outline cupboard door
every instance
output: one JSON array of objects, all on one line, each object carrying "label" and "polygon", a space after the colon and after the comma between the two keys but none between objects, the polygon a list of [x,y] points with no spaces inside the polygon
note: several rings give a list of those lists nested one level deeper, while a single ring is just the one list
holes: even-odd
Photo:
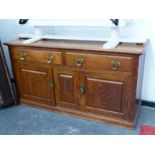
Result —
[{"label": "cupboard door", "polygon": [[71,70],[72,69],[55,68],[54,71],[54,77],[56,89],[56,100],[57,106],[65,108],[73,109],[78,110],[76,109],[80,109],[79,102],[78,84],[79,83],[78,72],[79,71]]},{"label": "cupboard door", "polygon": [[83,93],[81,93],[81,97],[83,101],[82,106],[82,110],[87,112],[94,113],[101,115],[108,115],[114,117],[122,118],[126,118],[127,116],[127,110],[131,95],[131,78],[129,74],[125,73],[126,75],[115,73],[111,73],[106,71],[101,73],[93,72],[81,72],[80,85],[83,85],[84,89]]},{"label": "cupboard door", "polygon": [[24,64],[15,64],[15,73],[17,80],[17,84],[19,95],[20,100],[28,100],[40,104],[38,103],[45,105],[55,105],[54,92],[53,77],[52,73],[52,69],[50,69],[40,66]]}]

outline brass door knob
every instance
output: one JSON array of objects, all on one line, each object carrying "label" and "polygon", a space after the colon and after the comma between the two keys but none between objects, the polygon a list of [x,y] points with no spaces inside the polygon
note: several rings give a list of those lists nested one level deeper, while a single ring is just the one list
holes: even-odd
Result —
[{"label": "brass door knob", "polygon": [[55,81],[51,80],[49,82],[49,88],[52,89],[54,88],[54,82]]},{"label": "brass door knob", "polygon": [[121,63],[118,61],[113,61],[111,62],[112,66],[112,70],[118,70],[120,67]]},{"label": "brass door knob", "polygon": [[23,61],[24,61],[26,57],[26,53],[22,52],[20,52],[20,60]]},{"label": "brass door knob", "polygon": [[54,59],[54,56],[48,55],[46,57],[47,63],[52,63]]},{"label": "brass door knob", "polygon": [[84,94],[85,90],[85,88],[84,84],[80,84],[80,93],[81,95]]},{"label": "brass door knob", "polygon": [[83,65],[84,59],[85,58],[78,57],[76,59],[75,57],[76,66],[81,67]]}]

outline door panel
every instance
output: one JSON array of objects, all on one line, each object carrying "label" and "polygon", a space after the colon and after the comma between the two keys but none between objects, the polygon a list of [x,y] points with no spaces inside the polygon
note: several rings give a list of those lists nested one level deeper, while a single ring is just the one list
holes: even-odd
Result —
[{"label": "door panel", "polygon": [[16,70],[16,76],[18,83],[19,94],[21,99],[26,99],[31,100],[35,102],[39,102],[43,104],[51,105],[55,105],[54,92],[54,88],[52,88],[49,86],[49,82],[52,81],[53,81],[52,69],[49,69],[44,67],[32,65],[22,64],[18,65],[14,65],[17,66],[15,70]]},{"label": "door panel", "polygon": [[117,82],[113,81],[103,80],[92,78],[87,78],[86,81],[86,89],[87,87],[86,96],[86,106],[100,109],[104,109],[121,113],[122,111],[122,98],[123,86],[123,82]]},{"label": "door panel", "polygon": [[117,73],[113,73],[106,71],[101,73],[93,72],[86,72],[86,71],[80,73],[80,84],[84,84],[85,88],[85,92],[84,93],[81,97],[83,101],[82,106],[82,110],[85,111],[92,113],[103,115],[108,115],[114,117],[122,118],[126,118],[128,114],[127,108],[130,101],[131,93],[131,76],[130,74],[122,75],[124,74],[121,75]]},{"label": "door panel", "polygon": [[74,109],[78,109],[80,108],[79,103],[78,82],[79,84],[78,76],[78,72],[74,70],[69,69],[65,69],[57,68],[55,69],[54,70],[54,76],[56,87],[56,98],[57,106],[63,107],[66,108]]},{"label": "door panel", "polygon": [[59,76],[61,90],[60,91],[60,96],[61,100],[65,102],[72,103],[74,104],[74,100],[75,96],[74,91],[74,77],[71,75],[63,75],[63,74]]}]

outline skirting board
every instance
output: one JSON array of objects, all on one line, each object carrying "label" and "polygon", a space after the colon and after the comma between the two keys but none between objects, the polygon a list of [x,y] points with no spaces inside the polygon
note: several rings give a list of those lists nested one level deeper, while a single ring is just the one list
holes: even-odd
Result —
[{"label": "skirting board", "polygon": [[155,108],[155,102],[147,101],[143,100],[142,102],[142,106],[146,106]]}]

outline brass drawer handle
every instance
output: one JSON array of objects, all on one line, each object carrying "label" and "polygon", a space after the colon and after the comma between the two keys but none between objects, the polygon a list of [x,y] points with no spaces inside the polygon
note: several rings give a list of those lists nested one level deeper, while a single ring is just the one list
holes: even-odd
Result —
[{"label": "brass drawer handle", "polygon": [[23,61],[24,61],[26,57],[26,53],[22,52],[20,52],[20,60]]},{"label": "brass drawer handle", "polygon": [[85,88],[84,84],[80,84],[80,93],[81,95],[84,94],[85,90]]},{"label": "brass drawer handle", "polygon": [[76,59],[75,57],[76,66],[81,67],[84,61],[84,58],[78,57]]},{"label": "brass drawer handle", "polygon": [[54,56],[48,55],[46,56],[47,62],[48,63],[52,63],[54,59]]},{"label": "brass drawer handle", "polygon": [[51,80],[49,82],[49,88],[52,89],[54,88],[54,82],[55,81]]},{"label": "brass drawer handle", "polygon": [[112,66],[112,70],[118,70],[121,64],[119,61],[113,61],[111,62]]}]

